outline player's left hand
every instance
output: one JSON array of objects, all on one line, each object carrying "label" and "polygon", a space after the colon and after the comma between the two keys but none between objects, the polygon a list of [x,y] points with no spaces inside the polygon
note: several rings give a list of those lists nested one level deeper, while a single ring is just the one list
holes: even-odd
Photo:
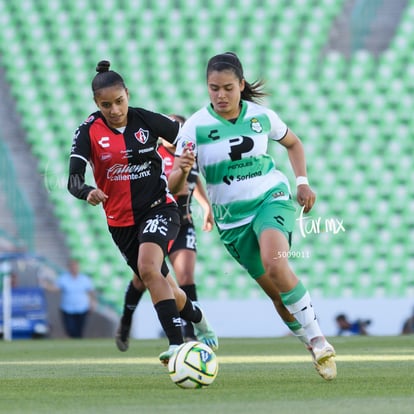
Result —
[{"label": "player's left hand", "polygon": [[312,208],[314,204],[316,199],[316,195],[315,194],[312,190],[309,185],[305,184],[302,184],[297,187],[297,200],[300,205],[304,207],[304,213],[308,213]]},{"label": "player's left hand", "polygon": [[205,231],[209,232],[213,229],[214,225],[214,220],[212,212],[210,208],[205,210],[204,214],[202,230]]}]

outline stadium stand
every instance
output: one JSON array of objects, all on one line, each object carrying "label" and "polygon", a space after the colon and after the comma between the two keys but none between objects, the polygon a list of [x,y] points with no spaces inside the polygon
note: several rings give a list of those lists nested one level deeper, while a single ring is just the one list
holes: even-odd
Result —
[{"label": "stadium stand", "polygon": [[15,170],[9,154],[8,148],[2,141],[0,136],[0,209],[1,213],[0,222],[0,238],[4,239],[4,243],[9,247],[5,248],[0,247],[0,252],[11,248],[27,250],[34,250],[34,245],[33,222],[34,221],[33,212],[27,198],[18,185],[15,175]]},{"label": "stadium stand", "polygon": [[[22,117],[27,139],[42,168],[47,164],[51,180],[65,180],[69,150],[75,127],[94,110],[90,88],[96,62],[103,58],[111,60],[114,68],[124,75],[131,94],[131,104],[167,113],[174,112],[188,115],[207,102],[204,74],[206,60],[212,55],[228,50],[237,52],[244,63],[247,78],[265,78],[269,93],[268,102],[303,140],[307,150],[309,175],[319,198],[310,217],[301,221],[298,209],[298,226],[294,238],[292,264],[313,292],[327,297],[346,296],[401,296],[414,294],[414,254],[410,246],[414,236],[414,198],[412,154],[414,74],[411,52],[414,42],[414,0],[407,2],[389,47],[377,56],[360,44],[350,56],[326,48],[334,22],[352,2],[345,0],[278,0],[278,7],[268,0],[243,0],[243,7],[234,7],[234,2],[202,1],[149,1],[127,0],[111,1],[22,0],[15,2],[0,1],[0,44],[1,60]],[[130,273],[109,237],[102,212],[73,199],[63,185],[55,185],[50,197],[72,253],[79,259],[84,270],[95,277],[96,284],[108,300],[118,305]],[[220,245],[216,232],[210,234],[199,231],[199,255],[197,270],[200,298],[253,298],[262,295]],[[274,147],[274,156],[293,184],[293,176],[285,156],[279,158],[279,148]],[[201,219],[195,204],[196,219]]]}]

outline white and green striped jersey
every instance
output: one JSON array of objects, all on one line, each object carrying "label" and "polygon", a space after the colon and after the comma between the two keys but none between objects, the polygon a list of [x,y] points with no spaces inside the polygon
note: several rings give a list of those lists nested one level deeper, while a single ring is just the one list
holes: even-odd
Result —
[{"label": "white and green striped jersey", "polygon": [[206,180],[207,191],[212,204],[214,217],[219,228],[223,230],[244,225],[252,221],[255,215],[256,209],[275,191],[275,187],[282,187],[283,192],[278,194],[277,200],[289,199],[290,189],[286,176],[276,169],[273,158],[267,153],[269,138],[276,141],[283,138],[287,132],[287,126],[275,112],[261,105],[248,101],[242,101],[241,113],[235,123],[226,120],[218,115],[209,105],[193,114],[185,123],[178,135],[176,155],[181,155],[185,147],[189,145],[194,147],[200,169]]}]

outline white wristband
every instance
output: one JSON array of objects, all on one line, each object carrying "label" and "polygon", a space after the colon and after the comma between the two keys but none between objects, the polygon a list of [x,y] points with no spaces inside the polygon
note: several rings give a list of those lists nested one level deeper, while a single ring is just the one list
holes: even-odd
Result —
[{"label": "white wristband", "polygon": [[302,185],[304,184],[309,185],[308,178],[305,176],[299,176],[297,177],[296,178],[296,184],[297,186]]}]

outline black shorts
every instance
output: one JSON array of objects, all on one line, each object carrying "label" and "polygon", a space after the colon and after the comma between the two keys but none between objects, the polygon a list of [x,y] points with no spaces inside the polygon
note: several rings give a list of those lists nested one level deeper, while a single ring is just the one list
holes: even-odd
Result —
[{"label": "black shorts", "polygon": [[[178,209],[175,204],[164,204],[151,209],[143,217],[140,223],[133,226],[121,227],[113,227],[109,226],[109,230],[115,243],[133,271],[139,276],[138,267],[138,253],[140,244],[147,242],[155,243],[160,246],[166,256],[178,233],[180,228],[180,217]],[[168,275],[169,269],[164,260],[161,271],[164,276]]]},{"label": "black shorts", "polygon": [[182,224],[177,237],[168,252],[168,254],[174,253],[176,251],[185,249],[189,250],[196,251],[196,232],[193,223]]}]

